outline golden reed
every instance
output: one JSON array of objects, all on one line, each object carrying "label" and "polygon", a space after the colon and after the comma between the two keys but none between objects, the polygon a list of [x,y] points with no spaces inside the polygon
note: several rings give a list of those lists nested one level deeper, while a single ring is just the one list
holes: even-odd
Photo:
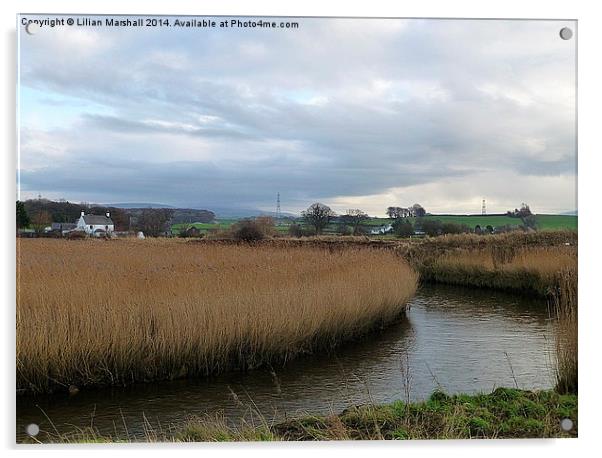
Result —
[{"label": "golden reed", "polygon": [[76,385],[122,384],[212,373],[234,368],[247,369],[266,363],[282,362],[298,354],[335,345],[398,317],[417,288],[417,275],[402,259],[390,252],[352,248],[335,252],[324,248],[294,247],[213,246],[166,239],[98,241],[94,240],[73,241],[42,239],[19,239],[17,250],[17,390],[44,392]]}]

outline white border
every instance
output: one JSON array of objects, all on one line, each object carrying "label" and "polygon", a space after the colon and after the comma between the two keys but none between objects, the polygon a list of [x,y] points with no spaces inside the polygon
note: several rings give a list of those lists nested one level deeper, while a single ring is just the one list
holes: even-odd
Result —
[{"label": "white border", "polygon": [[[169,449],[176,449],[177,453],[226,454],[263,457],[267,452],[302,457],[317,453],[341,453],[354,456],[363,456],[374,451],[390,454],[432,454],[463,457],[488,455],[501,456],[540,453],[550,456],[577,455],[587,447],[594,446],[598,431],[597,413],[601,411],[598,383],[600,375],[598,348],[601,340],[596,338],[596,327],[600,322],[602,306],[596,294],[597,266],[595,262],[600,259],[599,233],[602,229],[598,199],[600,139],[600,88],[602,77],[599,57],[602,25],[595,9],[596,2],[583,0],[548,1],[502,0],[491,1],[465,0],[435,0],[416,2],[389,2],[348,0],[340,1],[310,0],[292,2],[272,0],[236,1],[231,0],[194,2],[181,0],[132,2],[121,0],[108,0],[89,2],[58,0],[51,2],[39,0],[4,0],[0,4],[3,42],[2,51],[2,84],[4,107],[2,114],[3,163],[2,236],[2,291],[4,295],[2,313],[3,369],[0,381],[4,407],[0,419],[0,432],[3,448],[14,454],[14,329],[15,271],[14,204],[16,192],[16,125],[15,121],[16,43],[15,25],[17,12],[44,13],[253,15],[437,17],[502,18],[540,18],[579,19],[579,234],[581,249],[579,255],[580,305],[580,349],[579,440],[477,441],[433,441],[397,443],[243,444],[208,445],[178,447],[164,443],[148,447],[138,445],[110,446],[110,453],[125,454],[163,455]],[[107,454],[107,446],[77,446],[70,450],[52,446],[23,450],[27,455],[39,452],[53,456],[60,456],[84,453],[94,455]]]}]

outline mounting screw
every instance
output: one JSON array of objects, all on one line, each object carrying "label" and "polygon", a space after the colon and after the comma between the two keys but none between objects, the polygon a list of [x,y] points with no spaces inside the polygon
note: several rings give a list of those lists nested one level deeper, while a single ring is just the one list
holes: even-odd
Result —
[{"label": "mounting screw", "polygon": [[560,37],[564,40],[568,40],[572,38],[573,34],[572,30],[570,28],[566,27],[565,27],[561,29],[559,33]]}]

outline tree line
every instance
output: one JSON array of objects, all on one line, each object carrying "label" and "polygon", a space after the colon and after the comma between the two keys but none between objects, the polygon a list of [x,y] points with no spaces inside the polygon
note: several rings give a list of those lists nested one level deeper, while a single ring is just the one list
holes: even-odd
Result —
[{"label": "tree line", "polygon": [[46,199],[32,199],[16,202],[16,225],[17,229],[31,228],[38,234],[44,233],[45,229],[53,223],[73,223],[79,219],[82,209],[88,214],[104,215],[108,211],[113,222],[115,231],[141,231],[150,236],[157,236],[169,231],[174,213],[173,209],[160,208],[126,209],[114,207],[104,207],[81,202],[77,204],[65,201],[54,201]]}]

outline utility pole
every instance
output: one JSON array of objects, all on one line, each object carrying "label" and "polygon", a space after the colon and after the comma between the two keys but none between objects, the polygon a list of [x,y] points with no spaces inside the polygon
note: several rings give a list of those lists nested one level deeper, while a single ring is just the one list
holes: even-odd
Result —
[{"label": "utility pole", "polygon": [[281,221],[281,207],[280,198],[280,194],[278,191],[277,196],[276,215],[277,225],[280,225]]}]

